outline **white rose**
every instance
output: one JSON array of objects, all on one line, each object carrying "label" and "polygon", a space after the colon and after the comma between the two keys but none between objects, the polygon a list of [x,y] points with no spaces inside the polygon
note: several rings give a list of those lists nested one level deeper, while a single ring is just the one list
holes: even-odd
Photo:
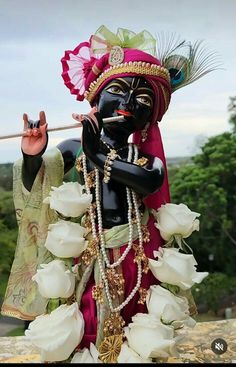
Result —
[{"label": "white rose", "polygon": [[94,344],[90,343],[90,350],[87,348],[85,348],[76,353],[75,354],[72,359],[71,362],[72,363],[101,363],[101,362],[98,357],[99,357],[99,353]]},{"label": "white rose", "polygon": [[84,333],[84,321],[82,313],[78,310],[78,304],[76,303],[69,306],[67,305],[62,305],[49,314],[37,316],[35,320],[30,323],[29,327],[25,332],[26,337],[29,338],[30,342],[40,349],[42,360],[50,362],[57,361],[63,361],[68,358],[81,341]]},{"label": "white rose", "polygon": [[173,248],[162,248],[158,251],[154,251],[154,256],[158,257],[158,261],[149,258],[149,267],[155,277],[161,282],[179,286],[181,289],[185,290],[191,288],[194,283],[200,283],[208,274],[208,272],[197,272],[196,269],[197,262],[192,254],[184,254],[179,252],[179,249]]},{"label": "white rose", "polygon": [[154,315],[159,318],[162,322],[166,324],[170,324],[174,327],[180,327],[185,325],[192,327],[197,323],[189,316],[189,307],[187,299],[184,297],[178,297],[173,294],[168,290],[158,285],[153,285],[149,288],[146,301],[147,307],[149,313]]},{"label": "white rose", "polygon": [[193,212],[184,204],[178,204],[167,203],[169,204],[162,205],[154,215],[157,221],[155,225],[160,231],[161,236],[164,240],[169,241],[172,236],[176,235],[180,235],[185,238],[189,237],[194,230],[199,231],[199,220],[195,218],[200,217],[200,213]]},{"label": "white rose", "polygon": [[166,357],[173,354],[175,346],[174,331],[172,327],[164,325],[153,315],[147,314],[137,313],[132,319],[133,322],[124,328],[125,333],[128,343],[129,347],[137,353],[143,358],[147,358]]},{"label": "white rose", "polygon": [[64,258],[77,257],[84,251],[87,245],[84,236],[86,233],[86,229],[77,223],[70,222],[62,220],[59,220],[57,223],[49,225],[47,238],[45,243],[45,247],[55,256]]},{"label": "white rose", "polygon": [[118,363],[152,363],[152,360],[149,358],[143,358],[141,357],[134,351],[128,346],[127,342],[124,342],[121,347],[121,350],[117,360]]},{"label": "white rose", "polygon": [[75,286],[75,275],[71,271],[66,268],[65,263],[61,260],[54,260],[47,264],[41,264],[42,269],[38,269],[36,274],[32,278],[32,280],[37,282],[39,291],[42,296],[46,298],[69,298],[73,293]]},{"label": "white rose", "polygon": [[55,210],[67,217],[78,217],[85,213],[91,203],[92,199],[92,195],[82,194],[82,187],[76,182],[68,182],[63,184],[59,187],[53,187],[52,185],[49,195],[43,202],[47,204],[50,204],[50,208]]}]

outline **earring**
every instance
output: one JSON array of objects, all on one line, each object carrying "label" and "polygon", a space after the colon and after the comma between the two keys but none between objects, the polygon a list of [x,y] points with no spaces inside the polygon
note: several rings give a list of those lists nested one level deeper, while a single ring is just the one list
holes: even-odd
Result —
[{"label": "earring", "polygon": [[149,127],[150,123],[147,123],[144,128],[141,132],[141,141],[144,142],[146,141],[148,134],[147,132]]}]

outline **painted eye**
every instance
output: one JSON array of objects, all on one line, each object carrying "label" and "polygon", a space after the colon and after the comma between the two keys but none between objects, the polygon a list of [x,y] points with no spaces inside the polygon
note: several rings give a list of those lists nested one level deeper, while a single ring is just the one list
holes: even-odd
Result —
[{"label": "painted eye", "polygon": [[123,95],[124,93],[123,89],[119,86],[117,85],[112,85],[107,88],[106,89],[108,92],[114,94]]},{"label": "painted eye", "polygon": [[138,102],[147,106],[150,107],[152,106],[152,101],[151,97],[147,96],[142,96],[140,95],[136,97],[136,99]]}]

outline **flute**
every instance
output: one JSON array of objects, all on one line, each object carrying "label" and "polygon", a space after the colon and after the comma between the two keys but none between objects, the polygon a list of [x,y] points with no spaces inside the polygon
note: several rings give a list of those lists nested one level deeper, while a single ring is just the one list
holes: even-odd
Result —
[{"label": "flute", "polygon": [[[60,126],[47,129],[47,132],[50,132],[63,130],[75,128],[82,127],[82,124],[80,123],[74,123],[76,124]],[[116,116],[112,117],[103,118],[103,123],[107,123],[119,121],[123,121],[125,116],[121,115],[120,116]],[[22,137],[24,132],[22,132],[21,133],[6,135],[4,136],[0,136],[0,140],[12,138],[18,137]]]}]

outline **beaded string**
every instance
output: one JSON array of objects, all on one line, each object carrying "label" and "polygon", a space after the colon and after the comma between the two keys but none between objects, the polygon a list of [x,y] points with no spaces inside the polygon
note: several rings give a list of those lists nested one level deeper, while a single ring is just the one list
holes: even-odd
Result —
[{"label": "beaded string", "polygon": [[[115,148],[113,148],[105,141],[101,139],[101,142],[110,150],[114,149]],[[127,148],[128,146],[128,144],[126,144],[126,145],[121,147],[117,149],[115,149],[116,151],[117,152],[121,151]]]},{"label": "beaded string", "polygon": [[[138,231],[139,245],[140,249],[142,249],[143,240],[142,237],[140,217],[137,201],[136,194],[127,187],[128,212],[129,228],[129,242],[125,251],[116,263],[110,264],[106,254],[105,247],[105,241],[103,236],[102,223],[102,218],[100,200],[100,190],[99,171],[95,167],[96,187],[95,192],[95,196],[97,207],[98,221],[99,237],[101,244],[101,250],[104,261],[108,263],[107,267],[113,268],[121,263],[124,259],[132,246],[132,242],[133,230],[131,213],[132,209],[132,202],[130,192],[131,191],[135,210],[137,227]],[[141,262],[137,262],[137,282],[135,286],[127,298],[117,307],[113,308],[111,295],[109,289],[109,284],[104,270],[103,263],[99,249],[97,249],[97,258],[102,280],[104,281],[105,292],[111,312],[117,312],[124,308],[130,301],[134,296],[140,287],[141,283],[142,275],[142,269]],[[89,208],[89,212],[92,228],[92,235],[97,244],[98,237],[97,237],[95,221],[92,203]],[[91,194],[87,179],[88,174],[87,169],[86,156],[83,154],[83,165],[84,177],[86,193]],[[129,143],[128,161],[130,162],[132,158],[133,149],[133,145]],[[134,162],[138,157],[138,150],[136,146],[135,147]]]},{"label": "beaded string", "polygon": [[[103,231],[101,208],[100,197],[100,193],[98,192],[99,182],[99,177],[100,176],[96,175],[96,201],[98,217],[98,229],[101,247],[102,254],[107,267],[110,268],[114,268],[119,265],[121,264],[121,263],[125,258],[132,247],[133,232],[132,217],[132,210],[131,191],[127,186],[126,191],[126,193],[128,205],[128,215],[129,235],[128,244],[124,252],[120,258],[115,262],[111,265],[107,256],[105,246],[105,241]],[[131,163],[132,155],[132,146],[133,145],[129,144],[129,148],[127,161]]]},{"label": "beaded string", "polygon": [[107,183],[110,181],[111,176],[111,172],[113,163],[116,158],[121,158],[118,154],[118,152],[123,150],[128,147],[128,143],[124,146],[117,149],[115,149],[107,143],[101,139],[101,142],[109,149],[109,153],[107,155],[106,162],[105,160],[104,166],[104,170],[103,174],[104,174],[103,180],[106,184]]}]

